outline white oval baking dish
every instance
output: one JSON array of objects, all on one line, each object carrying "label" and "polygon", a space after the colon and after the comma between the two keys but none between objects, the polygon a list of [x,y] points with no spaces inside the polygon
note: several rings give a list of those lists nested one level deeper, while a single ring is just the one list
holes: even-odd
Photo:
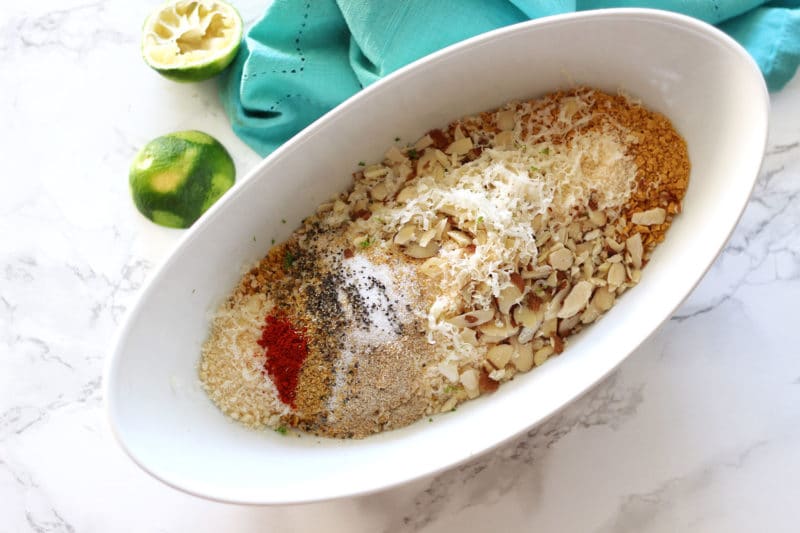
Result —
[{"label": "white oval baking dish", "polygon": [[[620,9],[551,17],[494,31],[443,50],[413,64],[362,91],[308,127],[266,159],[227,194],[187,234],[144,289],[120,331],[106,368],[105,393],[111,426],[122,447],[142,468],[170,485],[201,496],[232,502],[268,504],[306,502],[378,490],[453,466],[490,449],[537,424],[606,376],[673,312],[701,278],[727,240],[746,203],[762,160],[767,134],[768,95],[757,66],[740,46],[715,28],[683,16],[652,10]],[[497,393],[464,404],[457,412],[359,441],[285,437],[271,431],[255,432],[233,423],[213,406],[199,385],[196,367],[211,315],[239,279],[242,269],[264,255],[272,238],[283,239],[321,202],[347,187],[355,161],[377,159],[397,135],[408,140],[466,114],[497,107],[509,100],[533,97],[580,83],[609,91],[623,90],[668,116],[688,143],[693,172],[682,212],[635,287],[600,321],[573,339],[564,354],[502,386]]]}]

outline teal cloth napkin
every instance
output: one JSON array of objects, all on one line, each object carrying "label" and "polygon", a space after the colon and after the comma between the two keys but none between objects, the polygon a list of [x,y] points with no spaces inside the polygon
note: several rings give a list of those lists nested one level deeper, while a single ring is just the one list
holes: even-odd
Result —
[{"label": "teal cloth napkin", "polygon": [[448,45],[493,29],[534,18],[579,10],[613,7],[652,7],[680,12],[716,25],[743,45],[756,60],[771,90],[779,90],[792,77],[800,61],[800,0],[764,1],[754,0],[654,0],[648,1],[574,0],[275,0],[263,17],[248,31],[236,60],[221,80],[220,92],[223,105],[236,134],[261,155],[268,154],[297,132],[359,90],[406,64]]}]

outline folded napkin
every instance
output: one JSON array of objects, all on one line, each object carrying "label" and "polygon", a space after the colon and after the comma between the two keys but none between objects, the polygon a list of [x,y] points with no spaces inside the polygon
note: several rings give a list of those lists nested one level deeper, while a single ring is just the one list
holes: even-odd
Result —
[{"label": "folded napkin", "polygon": [[680,12],[716,25],[743,45],[755,58],[771,90],[778,90],[792,77],[800,61],[800,0],[787,0],[767,2],[756,0],[652,0],[648,1],[572,0],[275,0],[263,17],[248,31],[236,60],[223,77],[220,86],[221,99],[235,132],[259,154],[266,155],[314,120],[359,90],[408,63],[446,46],[487,31],[533,18],[579,10],[613,7],[652,7]]}]

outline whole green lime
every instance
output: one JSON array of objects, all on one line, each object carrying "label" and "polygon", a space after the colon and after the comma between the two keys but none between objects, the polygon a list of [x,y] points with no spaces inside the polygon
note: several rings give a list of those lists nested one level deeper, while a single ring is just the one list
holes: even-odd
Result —
[{"label": "whole green lime", "polygon": [[218,74],[228,66],[236,56],[242,39],[243,25],[241,17],[234,7],[222,0],[172,0],[154,10],[144,23],[141,47],[143,57],[149,66],[164,76],[175,81],[190,82],[206,80]]},{"label": "whole green lime", "polygon": [[188,228],[235,183],[235,168],[231,157],[225,148],[213,137],[198,131],[181,131],[156,138],[143,147],[134,158],[130,169],[129,180],[133,201],[140,212],[155,223],[172,228]]}]

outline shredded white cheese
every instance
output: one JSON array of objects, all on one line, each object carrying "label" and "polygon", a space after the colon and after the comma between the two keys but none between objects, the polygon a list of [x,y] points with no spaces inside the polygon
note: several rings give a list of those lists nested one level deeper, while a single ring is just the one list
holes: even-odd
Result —
[{"label": "shredded white cheese", "polygon": [[[403,228],[413,227],[416,240],[435,235],[446,218],[448,228],[474,235],[475,251],[469,255],[454,240],[444,240],[437,254],[437,268],[442,271],[442,294],[437,297],[425,316],[431,342],[437,333],[449,340],[454,351],[474,360],[479,355],[470,343],[461,338],[460,331],[445,320],[467,310],[489,308],[504,289],[511,284],[511,274],[537,262],[538,251],[534,229],[537,214],[550,219],[563,219],[567,224],[575,208],[585,209],[591,199],[599,210],[622,206],[628,200],[635,182],[636,166],[625,152],[625,143],[635,142],[635,136],[618,125],[605,120],[602,128],[580,129],[593,119],[589,112],[591,93],[554,102],[514,104],[499,112],[497,123],[511,124],[512,110],[514,128],[494,133],[493,148],[484,149],[476,159],[459,166],[456,156],[465,140],[457,138],[445,152],[428,147],[416,162],[417,176],[406,182],[403,164],[395,165],[379,176],[373,172],[358,181],[347,202],[366,202],[377,194],[390,197],[368,220],[357,220],[351,227],[351,232],[377,236],[385,248],[391,246],[393,237]],[[328,223],[338,223],[348,215],[335,205],[326,219]],[[472,132],[474,144],[484,132]]]}]

